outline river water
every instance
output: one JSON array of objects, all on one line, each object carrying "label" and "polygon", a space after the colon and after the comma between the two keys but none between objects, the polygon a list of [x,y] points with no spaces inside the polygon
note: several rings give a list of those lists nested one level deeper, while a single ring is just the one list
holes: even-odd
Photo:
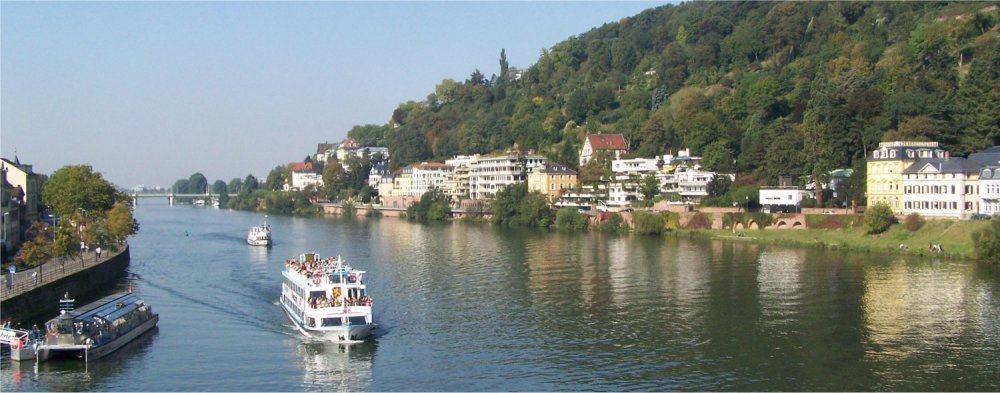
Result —
[{"label": "river water", "polygon": [[[146,203],[135,210],[142,228],[132,241],[130,274],[116,289],[130,285],[161,314],[159,328],[111,356],[91,363],[59,362],[15,364],[4,358],[0,378],[1,391],[66,390],[704,390],[1000,390],[1000,271],[968,262],[765,246],[732,242],[577,233],[554,233],[467,223],[420,225],[396,219],[268,217],[276,243],[271,250],[244,245],[246,229],[265,220],[261,214]],[[369,292],[374,295],[378,336],[370,343],[349,347],[307,340],[294,330],[278,305],[282,261],[305,251],[343,255],[352,265],[369,271]]]}]

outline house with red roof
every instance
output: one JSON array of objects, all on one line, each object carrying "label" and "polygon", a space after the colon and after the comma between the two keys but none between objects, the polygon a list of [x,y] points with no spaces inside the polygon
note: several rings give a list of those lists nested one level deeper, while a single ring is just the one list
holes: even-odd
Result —
[{"label": "house with red roof", "polygon": [[290,172],[291,172],[289,182],[286,186],[286,190],[304,190],[309,187],[321,188],[323,186],[322,175],[315,173],[313,165],[311,162],[294,162],[289,164]]},{"label": "house with red roof", "polygon": [[606,151],[612,153],[615,159],[620,159],[621,154],[628,153],[629,145],[622,134],[587,134],[579,158],[579,164],[581,167],[587,164],[595,154],[601,151]]}]

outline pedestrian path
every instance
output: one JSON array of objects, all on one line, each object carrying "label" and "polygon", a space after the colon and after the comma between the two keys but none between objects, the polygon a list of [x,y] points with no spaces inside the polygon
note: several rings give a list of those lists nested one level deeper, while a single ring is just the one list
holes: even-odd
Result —
[{"label": "pedestrian path", "polygon": [[12,273],[5,271],[0,280],[0,301],[5,301],[36,288],[55,281],[106,261],[121,253],[128,246],[122,246],[118,251],[105,250],[99,259],[95,252],[86,252],[75,257],[67,258],[55,258],[43,264],[33,268]]}]

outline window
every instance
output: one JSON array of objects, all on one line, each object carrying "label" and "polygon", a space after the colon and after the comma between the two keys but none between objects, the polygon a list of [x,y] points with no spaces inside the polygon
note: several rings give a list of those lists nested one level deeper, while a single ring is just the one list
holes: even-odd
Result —
[{"label": "window", "polygon": [[351,316],[349,317],[348,318],[348,325],[362,325],[366,324],[365,317],[363,316]]},{"label": "window", "polygon": [[322,326],[326,327],[333,326],[341,326],[343,323],[342,318],[338,317],[334,317],[336,318],[323,318],[322,321]]}]

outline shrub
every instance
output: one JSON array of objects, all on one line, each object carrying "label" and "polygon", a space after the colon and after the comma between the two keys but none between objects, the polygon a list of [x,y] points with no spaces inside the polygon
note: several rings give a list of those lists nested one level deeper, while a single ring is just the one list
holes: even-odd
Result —
[{"label": "shrub", "polygon": [[442,190],[436,188],[432,188],[423,194],[418,202],[408,206],[406,215],[408,219],[422,222],[435,221],[444,221],[450,213],[449,197],[444,194]]},{"label": "shrub", "polygon": [[597,231],[611,233],[623,233],[627,231],[627,227],[623,219],[620,214],[616,213],[611,213],[607,218],[607,219],[599,223],[595,228]]},{"label": "shrub", "polygon": [[639,235],[660,235],[666,232],[666,220],[664,216],[660,214],[641,211],[637,211],[633,213],[634,227],[635,225],[634,232]]},{"label": "shrub", "polygon": [[355,211],[356,209],[353,203],[349,202],[344,202],[342,205],[342,214],[345,216],[353,216],[355,215]]},{"label": "shrub", "polygon": [[905,217],[904,222],[904,227],[909,231],[914,232],[920,229],[924,225],[925,221],[922,216],[918,213],[911,213]]},{"label": "shrub", "polygon": [[989,226],[973,232],[972,237],[975,254],[977,258],[981,261],[997,264],[1000,263],[1000,219],[995,218],[990,221]]},{"label": "shrub", "polygon": [[895,218],[889,206],[884,203],[878,203],[869,207],[865,213],[864,220],[866,226],[869,234],[879,234],[885,232],[895,222]]},{"label": "shrub", "polygon": [[751,214],[752,220],[758,224],[758,228],[762,229],[767,227],[771,225],[773,221],[773,217],[771,214],[762,212],[755,212]]},{"label": "shrub", "polygon": [[557,210],[555,221],[555,227],[561,229],[583,230],[587,229],[588,223],[587,219],[577,209],[569,207],[564,207]]},{"label": "shrub", "polygon": [[522,182],[505,187],[496,194],[490,206],[493,216],[493,221],[498,224],[512,226],[523,226],[546,227],[553,223],[553,213],[545,196],[538,192],[528,192],[527,184]]}]

